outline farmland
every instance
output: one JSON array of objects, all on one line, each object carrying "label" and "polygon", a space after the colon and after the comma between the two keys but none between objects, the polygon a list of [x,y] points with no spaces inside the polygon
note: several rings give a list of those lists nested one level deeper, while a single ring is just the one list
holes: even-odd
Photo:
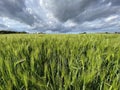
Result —
[{"label": "farmland", "polygon": [[0,35],[0,90],[120,90],[120,35],[118,34],[94,34],[62,35],[47,35],[37,34],[39,35],[33,34],[28,35],[30,34],[23,35],[25,34],[9,35]]}]

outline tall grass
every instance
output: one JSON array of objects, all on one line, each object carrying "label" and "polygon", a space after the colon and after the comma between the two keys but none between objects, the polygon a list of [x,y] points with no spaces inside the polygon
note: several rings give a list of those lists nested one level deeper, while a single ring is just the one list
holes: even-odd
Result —
[{"label": "tall grass", "polygon": [[0,90],[120,90],[120,35],[115,35],[109,34],[111,35],[89,34],[85,35],[0,35]]}]

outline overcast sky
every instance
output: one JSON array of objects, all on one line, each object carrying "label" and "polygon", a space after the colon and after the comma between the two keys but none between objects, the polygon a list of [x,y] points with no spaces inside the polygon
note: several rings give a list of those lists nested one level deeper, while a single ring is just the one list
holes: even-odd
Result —
[{"label": "overcast sky", "polygon": [[9,30],[7,29],[19,31],[36,32],[55,33],[70,33],[89,32],[120,32],[120,0],[0,0],[0,29]]}]

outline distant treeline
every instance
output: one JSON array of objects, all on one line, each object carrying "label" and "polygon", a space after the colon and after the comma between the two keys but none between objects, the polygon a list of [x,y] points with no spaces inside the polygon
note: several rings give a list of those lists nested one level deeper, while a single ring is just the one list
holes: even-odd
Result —
[{"label": "distant treeline", "polygon": [[[22,32],[12,31],[0,30],[0,34],[28,34],[28,33],[24,31]],[[108,32],[105,32],[101,33],[98,34],[120,34],[120,32],[116,32],[112,33]],[[38,33],[33,33],[36,34],[46,34],[42,32],[36,32]],[[90,34],[86,32],[81,32],[83,33],[78,33],[81,34]]]},{"label": "distant treeline", "polygon": [[120,32],[115,32],[115,34],[120,34]]},{"label": "distant treeline", "polygon": [[27,34],[27,32],[23,32],[11,31],[6,31],[2,30],[1,29],[0,34]]},{"label": "distant treeline", "polygon": [[[114,33],[106,32],[101,32],[103,33],[99,32],[101,33],[98,32],[98,34],[120,34],[120,32],[112,32]],[[79,33],[82,34],[90,34],[86,32],[82,32],[84,33]]]}]

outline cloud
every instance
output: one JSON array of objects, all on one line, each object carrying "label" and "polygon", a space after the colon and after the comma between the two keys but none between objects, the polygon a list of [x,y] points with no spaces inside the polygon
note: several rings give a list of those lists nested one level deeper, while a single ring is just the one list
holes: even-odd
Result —
[{"label": "cloud", "polygon": [[71,0],[58,0],[60,1],[56,0],[44,0],[43,2],[46,9],[47,9],[51,12],[52,12],[55,17],[59,19],[59,20],[64,22],[70,19],[75,17],[84,11],[85,11],[85,9],[89,7],[91,4],[96,2],[96,0],[73,0],[75,1]]},{"label": "cloud", "polygon": [[5,17],[11,18],[19,21],[27,24],[32,25],[35,21],[34,17],[33,16],[29,14],[30,13],[26,11],[25,1],[23,0],[1,0],[0,3],[0,16]]},{"label": "cloud", "polygon": [[119,15],[120,11],[119,13],[119,9],[120,7],[112,7],[105,5],[97,7],[96,8],[88,9],[79,15],[75,18],[72,20],[79,22],[80,23],[81,22],[88,21],[92,21],[97,19],[106,18],[110,16],[111,15]]},{"label": "cloud", "polygon": [[2,24],[0,24],[1,29],[2,28],[5,28],[8,27]]},{"label": "cloud", "polygon": [[[104,30],[109,28],[113,28],[108,30],[113,30],[114,27],[117,30],[119,30],[120,24],[119,22],[120,18],[120,0],[1,0],[0,3],[0,27],[7,26],[15,30],[21,29],[21,30],[25,29],[34,32],[34,31],[47,32],[59,32],[63,33],[72,32],[80,32],[96,30],[96,31],[101,30],[103,31]],[[7,21],[2,21],[1,17],[2,18],[9,18],[4,20],[6,20]]]}]

